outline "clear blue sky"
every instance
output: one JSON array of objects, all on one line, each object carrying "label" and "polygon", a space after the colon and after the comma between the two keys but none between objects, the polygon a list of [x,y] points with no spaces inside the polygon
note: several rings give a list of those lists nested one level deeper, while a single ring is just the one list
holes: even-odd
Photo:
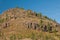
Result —
[{"label": "clear blue sky", "polygon": [[17,6],[27,9],[30,9],[37,12],[42,12],[42,14],[47,16],[51,18],[56,20],[56,21],[60,23],[60,0],[0,0],[0,13],[1,13],[5,10],[9,9],[10,8],[15,8]]}]

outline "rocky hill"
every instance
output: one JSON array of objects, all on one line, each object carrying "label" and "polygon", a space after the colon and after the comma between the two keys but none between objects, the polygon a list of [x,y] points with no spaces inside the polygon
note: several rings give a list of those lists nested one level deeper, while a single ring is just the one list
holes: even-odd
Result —
[{"label": "rocky hill", "polygon": [[22,8],[12,8],[10,9],[9,9],[1,14],[0,17],[0,40],[60,40],[60,34],[59,36],[60,31],[59,27],[60,28],[59,22],[58,24],[55,20],[51,20],[53,19],[46,17],[48,16],[45,16],[40,13],[33,12],[32,10],[25,10]]}]

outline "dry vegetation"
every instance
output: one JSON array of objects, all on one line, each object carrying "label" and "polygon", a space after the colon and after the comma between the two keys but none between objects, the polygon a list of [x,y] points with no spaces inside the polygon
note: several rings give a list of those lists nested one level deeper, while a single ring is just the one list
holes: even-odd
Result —
[{"label": "dry vegetation", "polygon": [[60,34],[60,28],[59,30],[60,26],[56,21],[51,19],[51,18],[46,17],[48,16],[44,16],[40,13],[32,12],[32,10],[25,10],[22,8],[13,8],[8,10],[4,12],[2,12],[4,13],[0,15],[0,40],[60,40],[60,36],[59,32]]}]

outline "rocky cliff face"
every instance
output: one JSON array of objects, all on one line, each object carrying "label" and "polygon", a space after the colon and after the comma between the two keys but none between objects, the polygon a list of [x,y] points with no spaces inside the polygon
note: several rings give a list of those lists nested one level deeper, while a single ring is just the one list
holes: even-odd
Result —
[{"label": "rocky cliff face", "polygon": [[51,33],[52,32],[53,33],[54,29],[56,31],[60,31],[58,29],[59,25],[58,25],[56,21],[55,23],[55,21],[51,19],[46,16],[44,16],[40,13],[37,13],[30,10],[26,10],[18,8],[13,8],[8,10],[4,12],[2,12],[4,13],[0,15],[0,31],[2,31],[5,35],[6,37],[6,34],[8,38],[10,34],[18,34],[16,33],[20,34],[19,33],[25,34],[23,33],[29,33],[25,31],[28,31],[33,30],[41,32],[40,31],[46,32],[50,32]]}]

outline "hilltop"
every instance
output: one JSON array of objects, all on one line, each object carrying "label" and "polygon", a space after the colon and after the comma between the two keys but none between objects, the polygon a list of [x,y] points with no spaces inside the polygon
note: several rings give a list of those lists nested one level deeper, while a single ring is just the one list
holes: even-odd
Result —
[{"label": "hilltop", "polygon": [[[10,9],[9,9],[1,14],[0,17],[0,39],[3,40],[22,40],[26,38],[26,40],[60,40],[60,34],[59,36],[60,30],[59,27],[60,29],[60,24],[58,23],[54,20],[46,16],[42,15],[42,13],[38,13],[34,12],[31,10],[25,10],[22,8],[12,8]],[[52,35],[53,35],[53,36],[52,37]],[[57,37],[57,35],[58,35],[58,36]]]}]

